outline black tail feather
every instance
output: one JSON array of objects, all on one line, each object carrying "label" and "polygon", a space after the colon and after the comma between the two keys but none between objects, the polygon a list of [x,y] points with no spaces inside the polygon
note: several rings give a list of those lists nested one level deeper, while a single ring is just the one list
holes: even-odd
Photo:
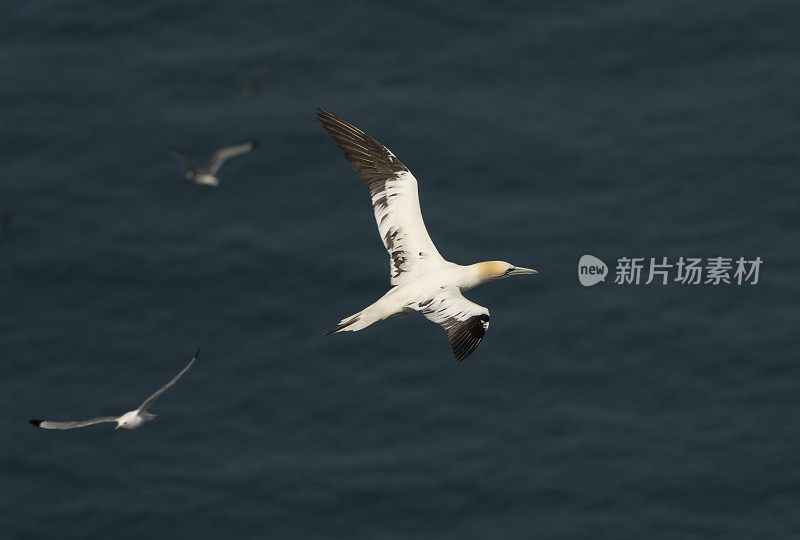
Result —
[{"label": "black tail feather", "polygon": [[332,334],[341,330],[351,325],[359,320],[359,317],[354,317],[341,323],[336,327],[323,335],[327,335],[325,336]]}]

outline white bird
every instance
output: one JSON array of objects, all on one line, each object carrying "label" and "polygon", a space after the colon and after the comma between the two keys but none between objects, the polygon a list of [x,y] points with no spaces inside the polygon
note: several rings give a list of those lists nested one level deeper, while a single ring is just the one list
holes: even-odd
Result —
[{"label": "white bird", "polygon": [[358,331],[374,323],[396,315],[420,312],[427,318],[446,330],[456,361],[460,362],[472,353],[480,343],[489,325],[489,310],[466,299],[460,292],[490,281],[517,275],[538,274],[536,270],[520,267],[501,261],[490,261],[464,266],[447,261],[441,256],[430,238],[423,222],[418,196],[417,181],[410,171],[384,146],[361,130],[340,118],[320,108],[317,112],[317,119],[334,139],[353,169],[369,188],[375,217],[381,238],[390,256],[390,282],[393,287],[379,300],[358,313],[344,319],[328,334],[345,331]]},{"label": "white bird", "polygon": [[39,428],[61,430],[83,427],[101,423],[117,422],[115,429],[135,429],[152,420],[158,415],[149,412],[149,409],[160,395],[166,390],[171,387],[192,367],[199,355],[200,350],[199,348],[191,360],[175,377],[145,400],[137,409],[127,412],[119,416],[112,416],[96,417],[88,420],[63,422],[45,421],[36,419],[30,420],[30,423]]},{"label": "white bird", "polygon": [[252,141],[241,144],[225,147],[218,150],[212,155],[208,163],[205,167],[198,167],[189,157],[175,150],[171,151],[172,155],[187,167],[185,178],[197,184],[202,185],[215,186],[219,185],[219,179],[215,176],[221,166],[230,158],[246,153],[257,147],[257,143]]}]

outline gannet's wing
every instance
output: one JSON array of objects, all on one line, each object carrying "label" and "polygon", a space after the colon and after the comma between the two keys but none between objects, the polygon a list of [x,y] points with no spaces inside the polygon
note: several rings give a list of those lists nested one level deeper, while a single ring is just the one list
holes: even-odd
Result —
[{"label": "gannet's wing", "polygon": [[164,391],[171,387],[192,367],[199,355],[200,349],[199,347],[197,351],[189,363],[174,377],[166,384],[149,397],[138,407],[137,411],[147,411],[149,408]]},{"label": "gannet's wing", "polygon": [[416,179],[406,167],[383,145],[353,125],[322,109],[318,109],[317,118],[334,139],[353,169],[369,188],[379,233],[390,256],[390,267],[391,283],[395,286],[406,281],[410,275],[438,265],[445,262],[428,235],[421,213]]},{"label": "gannet's wing", "polygon": [[195,173],[199,171],[199,167],[187,156],[175,150],[171,150],[170,153],[174,157],[190,170]]},{"label": "gannet's wing", "polygon": [[101,423],[113,422],[117,422],[119,417],[115,416],[107,416],[103,417],[98,417],[82,421],[59,422],[36,420],[38,419],[30,420],[30,423],[37,427],[44,429],[65,430],[67,429],[78,428]]},{"label": "gannet's wing", "polygon": [[242,144],[225,147],[218,150],[212,155],[206,168],[207,172],[212,175],[215,175],[224,162],[231,158],[248,152],[257,146],[257,143],[253,142],[247,142]]},{"label": "gannet's wing", "polygon": [[460,362],[474,351],[479,345],[489,326],[489,310],[466,299],[457,287],[445,287],[432,297],[407,306],[411,309],[422,312],[425,317],[441,326],[446,330],[456,361]]}]

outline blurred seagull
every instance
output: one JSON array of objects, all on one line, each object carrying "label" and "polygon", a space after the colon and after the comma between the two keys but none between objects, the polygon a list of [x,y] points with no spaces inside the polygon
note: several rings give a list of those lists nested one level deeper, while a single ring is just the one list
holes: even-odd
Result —
[{"label": "blurred seagull", "polygon": [[185,155],[175,150],[171,151],[172,155],[186,166],[188,170],[185,174],[185,178],[197,184],[202,185],[215,186],[219,185],[219,180],[215,175],[224,163],[231,158],[248,152],[257,147],[257,143],[251,141],[242,144],[225,147],[218,150],[212,155],[208,163],[205,167],[199,167],[189,158]]},{"label": "blurred seagull", "polygon": [[45,421],[36,419],[30,420],[30,423],[39,428],[61,430],[83,427],[101,423],[117,422],[115,429],[121,428],[130,430],[138,428],[145,423],[152,420],[159,415],[148,412],[148,410],[162,393],[173,385],[192,367],[199,355],[200,350],[199,348],[191,360],[175,377],[149,397],[136,409],[125,413],[120,416],[112,416],[98,417],[82,421],[61,422]]},{"label": "blurred seagull", "polygon": [[322,109],[318,109],[317,118],[333,138],[356,173],[369,188],[375,217],[382,240],[390,256],[391,289],[376,302],[359,312],[344,319],[328,334],[345,331],[358,331],[374,323],[396,315],[419,312],[446,330],[456,361],[460,362],[474,351],[480,343],[489,325],[489,310],[466,299],[460,292],[487,282],[518,275],[537,274],[536,270],[520,267],[501,261],[492,261],[463,266],[447,261],[441,256],[427,233],[421,214],[416,179],[408,169],[383,145],[353,125]]}]

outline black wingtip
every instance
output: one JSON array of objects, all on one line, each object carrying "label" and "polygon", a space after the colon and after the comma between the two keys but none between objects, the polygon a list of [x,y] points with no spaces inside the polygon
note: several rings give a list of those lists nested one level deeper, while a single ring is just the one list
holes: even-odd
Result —
[{"label": "black wingtip", "polygon": [[29,420],[29,423],[37,427],[41,426],[39,425],[44,421],[37,419],[33,419]]},{"label": "black wingtip", "polygon": [[198,358],[200,353],[201,347],[198,347],[194,355],[195,360],[197,358]]},{"label": "black wingtip", "polygon": [[260,144],[260,142],[258,141],[250,141],[251,146],[251,150],[257,148]]}]

